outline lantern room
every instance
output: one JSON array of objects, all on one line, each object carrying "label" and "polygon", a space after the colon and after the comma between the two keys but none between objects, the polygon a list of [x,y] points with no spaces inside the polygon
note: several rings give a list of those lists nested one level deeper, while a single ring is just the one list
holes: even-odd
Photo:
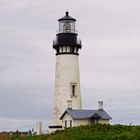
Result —
[{"label": "lantern room", "polygon": [[62,18],[61,18],[57,21],[59,21],[59,29],[58,33],[76,33],[75,23],[76,19],[75,19],[71,17],[70,17],[68,12],[66,12],[66,15]]},{"label": "lantern room", "polygon": [[78,34],[76,30],[75,23],[76,25],[76,19],[72,18],[74,17],[69,16],[69,14],[70,13],[66,12],[64,17],[63,17],[59,19],[58,18],[59,25],[59,29],[56,35],[56,37],[53,41],[53,47],[56,51],[56,55],[68,54],[79,55],[78,50],[79,52],[79,48],[80,50],[82,46],[81,41],[82,40],[78,39]]}]

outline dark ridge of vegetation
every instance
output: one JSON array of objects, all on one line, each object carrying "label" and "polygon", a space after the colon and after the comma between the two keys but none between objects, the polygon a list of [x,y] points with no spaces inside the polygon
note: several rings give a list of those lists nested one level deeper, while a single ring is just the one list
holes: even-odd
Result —
[{"label": "dark ridge of vegetation", "polygon": [[10,134],[6,132],[1,132],[0,135],[0,140],[9,140],[10,138]]},{"label": "dark ridge of vegetation", "polygon": [[10,139],[13,140],[140,140],[140,126],[135,126],[117,125],[104,125],[96,124],[98,125],[88,126],[90,125],[76,127],[70,128],[64,129],[66,130],[56,131],[56,132],[49,135],[30,136],[14,136]]},{"label": "dark ridge of vegetation", "polygon": [[102,125],[96,124],[98,125],[90,126],[82,126],[73,128],[69,128],[61,131],[58,131],[54,134],[49,135],[48,137],[49,138],[45,140],[140,140],[140,126],[132,126],[114,125]]}]

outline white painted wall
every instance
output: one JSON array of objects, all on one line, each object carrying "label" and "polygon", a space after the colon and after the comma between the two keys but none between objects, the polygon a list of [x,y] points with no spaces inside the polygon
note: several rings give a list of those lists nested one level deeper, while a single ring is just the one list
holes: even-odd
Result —
[{"label": "white painted wall", "polygon": [[[67,127],[70,127],[70,120],[72,120],[72,127],[76,127],[82,125],[91,125],[91,123],[88,119],[84,119],[74,120],[73,119],[68,113],[66,113],[62,120],[62,127],[65,128],[65,121],[67,121]],[[103,120],[99,120],[98,123],[103,124],[109,124],[109,120],[105,120],[101,119]]]},{"label": "white painted wall", "polygon": [[109,124],[109,120],[98,120],[98,123],[103,124]]},{"label": "white painted wall", "polygon": [[85,125],[89,124],[89,123],[88,119],[84,120],[84,119],[81,120],[74,120],[74,123],[73,123],[76,128],[76,126]]},{"label": "white painted wall", "polygon": [[[67,100],[72,100],[72,108],[75,109],[82,109],[81,97],[80,90],[80,81],[79,70],[79,66],[78,55],[68,54],[58,55],[56,57],[56,62],[55,79],[55,89],[53,101],[53,112],[52,125],[62,125],[62,121],[59,120],[59,119],[62,114],[67,108]],[[71,85],[74,84],[76,85],[76,96],[73,97],[71,93]]]}]

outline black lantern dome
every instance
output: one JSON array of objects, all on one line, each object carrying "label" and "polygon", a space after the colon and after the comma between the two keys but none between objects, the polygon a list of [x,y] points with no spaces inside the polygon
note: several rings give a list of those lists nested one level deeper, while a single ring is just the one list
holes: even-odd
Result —
[{"label": "black lantern dome", "polygon": [[57,31],[56,38],[53,42],[53,47],[56,51],[56,55],[65,54],[74,54],[78,55],[78,50],[81,49],[82,45],[81,46],[81,41],[77,39],[77,34],[78,36],[75,25],[76,19],[75,19],[68,15],[70,14],[67,12],[66,11],[66,15],[63,17],[59,19],[58,18],[59,26],[59,30]]},{"label": "black lantern dome", "polygon": [[58,21],[67,20],[71,20],[76,21],[76,19],[75,19],[70,16],[69,17],[69,12],[67,11],[65,16],[59,19],[58,20]]}]

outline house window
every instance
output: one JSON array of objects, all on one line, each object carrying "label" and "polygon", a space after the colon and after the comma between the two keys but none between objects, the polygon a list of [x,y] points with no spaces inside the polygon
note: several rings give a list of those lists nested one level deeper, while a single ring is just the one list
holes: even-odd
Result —
[{"label": "house window", "polygon": [[65,128],[67,128],[67,120],[65,120]]},{"label": "house window", "polygon": [[70,120],[70,127],[72,127],[72,120]]}]

